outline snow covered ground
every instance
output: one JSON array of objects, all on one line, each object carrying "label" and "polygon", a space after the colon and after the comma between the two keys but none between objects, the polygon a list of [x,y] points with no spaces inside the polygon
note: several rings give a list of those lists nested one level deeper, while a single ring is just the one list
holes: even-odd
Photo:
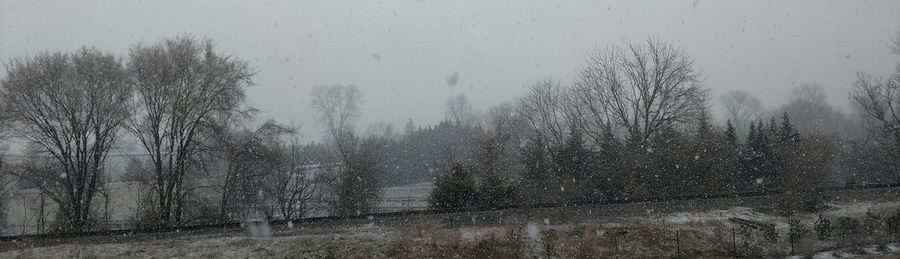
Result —
[{"label": "snow covered ground", "polygon": [[[802,214],[791,217],[780,216],[770,210],[718,203],[702,207],[687,201],[681,204],[637,204],[596,207],[578,207],[414,216],[385,219],[370,219],[275,227],[269,237],[247,228],[113,237],[99,237],[52,241],[34,241],[0,244],[0,258],[60,258],[64,257],[85,258],[167,258],[171,257],[188,258],[339,258],[508,257],[546,257],[569,258],[583,256],[592,258],[618,256],[623,258],[710,257],[732,257],[736,255],[755,257],[788,257],[792,242],[798,258],[887,258],[900,256],[897,240],[884,233],[862,233],[819,240],[813,225],[820,215],[835,222],[838,217],[851,217],[862,222],[869,211],[883,215],[900,212],[900,202],[895,199],[860,201],[850,199],[831,202],[828,209],[816,214]],[[730,222],[729,217],[776,225],[777,236],[770,238],[765,233]],[[793,239],[787,238],[790,218],[797,219],[808,231]]]}]

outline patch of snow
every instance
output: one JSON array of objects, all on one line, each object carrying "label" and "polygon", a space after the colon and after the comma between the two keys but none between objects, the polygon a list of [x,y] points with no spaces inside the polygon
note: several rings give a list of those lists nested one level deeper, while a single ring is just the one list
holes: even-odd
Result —
[{"label": "patch of snow", "polygon": [[537,224],[533,223],[528,223],[526,227],[526,231],[531,239],[535,239],[535,240],[539,238],[539,232],[540,232],[538,227]]},{"label": "patch of snow", "polygon": [[897,244],[889,244],[885,246],[889,252],[896,252],[900,251],[900,248],[898,248]]},{"label": "patch of snow", "polygon": [[691,222],[692,220],[689,215],[686,214],[688,213],[676,213],[675,215],[668,217],[667,217],[665,221],[669,223],[680,224],[685,224]]},{"label": "patch of snow", "polygon": [[250,234],[251,237],[260,238],[270,238],[272,235],[272,229],[269,225],[268,222],[263,220],[264,221],[250,221],[245,224],[247,230]]},{"label": "patch of snow", "polygon": [[879,250],[877,245],[870,245],[863,248],[863,250],[868,254],[879,254],[881,253]]}]

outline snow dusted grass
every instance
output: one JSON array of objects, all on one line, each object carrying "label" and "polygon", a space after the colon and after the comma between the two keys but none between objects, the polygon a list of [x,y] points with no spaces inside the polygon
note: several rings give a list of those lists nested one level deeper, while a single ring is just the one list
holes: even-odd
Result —
[{"label": "snow dusted grass", "polygon": [[[184,233],[149,237],[105,237],[98,240],[90,239],[65,240],[55,243],[18,243],[15,249],[0,252],[0,258],[307,258],[605,258],[661,258],[732,257],[736,255],[752,257],[784,257],[790,255],[789,219],[794,218],[809,231],[793,239],[796,254],[814,258],[873,258],[897,256],[900,251],[894,237],[882,232],[861,232],[852,235],[819,240],[813,226],[819,214],[836,222],[838,217],[850,217],[862,222],[868,211],[885,216],[900,211],[900,202],[887,199],[880,201],[839,201],[828,204],[830,208],[819,213],[784,216],[769,210],[730,205],[692,206],[661,209],[662,205],[640,205],[519,210],[510,210],[501,212],[463,213],[388,219],[362,220],[294,226],[294,228],[275,228],[273,237],[253,238],[245,231],[237,230],[214,233]],[[727,220],[734,217],[776,225],[776,235],[773,239],[764,231],[739,226]]]}]

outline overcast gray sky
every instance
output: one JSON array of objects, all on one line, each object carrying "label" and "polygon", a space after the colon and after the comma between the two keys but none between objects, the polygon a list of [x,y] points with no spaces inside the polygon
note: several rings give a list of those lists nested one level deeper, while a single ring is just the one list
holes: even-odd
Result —
[{"label": "overcast gray sky", "polygon": [[[0,59],[27,56],[46,50],[74,50],[87,44],[125,56],[130,45],[186,33],[212,38],[221,50],[248,61],[260,71],[248,93],[250,104],[262,111],[261,117],[302,124],[307,136],[320,136],[308,104],[310,88],[322,84],[357,84],[365,98],[362,125],[383,120],[402,126],[410,117],[418,124],[434,123],[444,116],[444,101],[453,94],[464,92],[479,109],[518,97],[527,83],[548,75],[568,83],[587,52],[594,47],[657,36],[677,43],[692,55],[716,103],[719,94],[740,88],[764,100],[769,105],[781,104],[793,85],[816,81],[826,87],[832,101],[846,107],[846,96],[856,71],[863,70],[883,77],[899,59],[887,52],[887,44],[900,28],[900,1],[520,1],[150,1],[33,1],[0,0]],[[458,84],[450,87],[445,80],[456,72],[459,76]]]}]

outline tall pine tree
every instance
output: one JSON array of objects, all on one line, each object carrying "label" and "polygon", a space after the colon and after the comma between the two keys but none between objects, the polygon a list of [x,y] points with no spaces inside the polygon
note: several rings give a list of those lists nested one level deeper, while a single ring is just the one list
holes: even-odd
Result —
[{"label": "tall pine tree", "polygon": [[733,124],[730,119],[726,121],[726,128],[724,133],[728,141],[733,147],[737,147],[739,144],[736,133],[736,129],[735,129]]}]

